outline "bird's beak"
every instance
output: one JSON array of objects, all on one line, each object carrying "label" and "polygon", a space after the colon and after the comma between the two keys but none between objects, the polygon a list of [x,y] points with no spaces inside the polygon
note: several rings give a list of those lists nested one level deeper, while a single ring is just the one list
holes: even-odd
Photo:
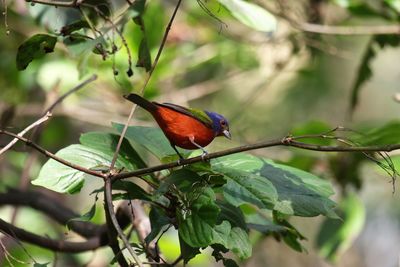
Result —
[{"label": "bird's beak", "polygon": [[225,137],[229,139],[231,139],[231,132],[230,134],[229,130],[225,130],[222,132]]}]

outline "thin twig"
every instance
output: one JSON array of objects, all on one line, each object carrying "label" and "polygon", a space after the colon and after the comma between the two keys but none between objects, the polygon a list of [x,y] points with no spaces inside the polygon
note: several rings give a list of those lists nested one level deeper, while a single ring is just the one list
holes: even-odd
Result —
[{"label": "thin twig", "polygon": [[[38,126],[49,119],[51,117],[51,113],[49,112],[47,112],[44,116],[39,119],[27,127],[17,135],[17,136],[21,137],[27,133],[30,130]],[[20,138],[16,137],[14,139],[0,150],[0,155],[12,147],[19,139]],[[1,129],[0,132],[1,134]]]},{"label": "thin twig", "polygon": [[107,210],[107,212],[110,217],[112,223],[119,236],[122,240],[125,246],[126,247],[136,263],[139,267],[143,267],[143,266],[139,258],[134,251],[125,235],[124,234],[116,218],[116,217],[113,206],[112,197],[112,184],[111,180],[108,176],[106,179],[105,177],[104,193]]},{"label": "thin twig", "polygon": [[[178,0],[177,4],[166,28],[164,34],[162,41],[152,66],[139,94],[143,95],[145,89],[152,75],[152,74],[156,67],[164,47],[170,30],[182,0]],[[110,169],[114,168],[119,152],[121,146],[129,124],[132,118],[134,113],[137,106],[135,103],[132,107],[126,123],[122,131],[111,163]]]}]

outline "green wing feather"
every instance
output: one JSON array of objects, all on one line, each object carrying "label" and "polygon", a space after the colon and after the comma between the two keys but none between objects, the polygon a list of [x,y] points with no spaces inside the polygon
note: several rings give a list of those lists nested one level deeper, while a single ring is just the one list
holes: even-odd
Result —
[{"label": "green wing feather", "polygon": [[164,104],[157,103],[157,105],[158,105],[172,109],[176,111],[194,118],[201,122],[205,125],[210,128],[212,128],[213,122],[211,118],[205,112],[205,111],[197,109],[183,107],[181,106],[169,103],[162,103]]}]

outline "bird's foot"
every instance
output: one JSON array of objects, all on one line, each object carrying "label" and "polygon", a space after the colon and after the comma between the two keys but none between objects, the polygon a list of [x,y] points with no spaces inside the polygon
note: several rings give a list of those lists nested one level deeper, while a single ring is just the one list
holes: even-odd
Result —
[{"label": "bird's foot", "polygon": [[208,156],[208,152],[204,150],[203,149],[203,153],[201,155],[202,161],[207,161],[205,162],[209,161],[206,157]]}]

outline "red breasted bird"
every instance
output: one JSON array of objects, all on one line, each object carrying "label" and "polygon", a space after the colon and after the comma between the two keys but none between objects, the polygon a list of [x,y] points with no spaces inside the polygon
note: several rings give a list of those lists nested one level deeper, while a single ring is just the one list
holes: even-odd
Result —
[{"label": "red breasted bird", "polygon": [[136,94],[130,94],[123,97],[149,111],[155,119],[169,141],[174,150],[175,150],[181,159],[182,157],[176,148],[176,146],[186,149],[202,149],[204,157],[207,153],[204,147],[211,143],[216,136],[224,136],[229,139],[231,139],[228,122],[222,115],[212,112],[195,109],[187,108],[177,105],[169,103],[163,103],[151,102]]}]

